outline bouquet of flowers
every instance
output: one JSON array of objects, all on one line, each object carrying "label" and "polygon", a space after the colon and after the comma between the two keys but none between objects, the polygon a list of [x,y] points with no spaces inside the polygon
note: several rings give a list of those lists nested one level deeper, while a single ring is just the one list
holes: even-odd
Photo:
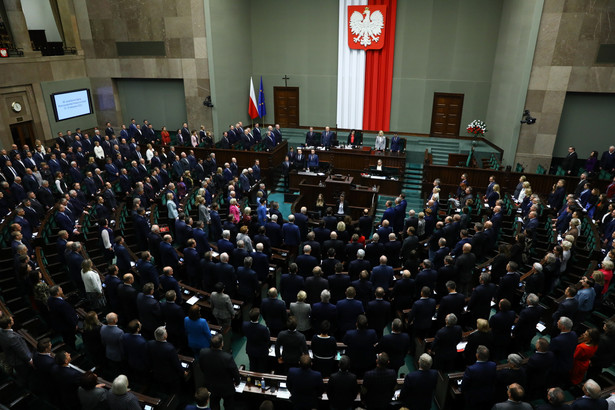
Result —
[{"label": "bouquet of flowers", "polygon": [[479,120],[473,120],[467,127],[467,132],[474,135],[476,137],[481,136],[488,131],[485,123],[483,121]]}]

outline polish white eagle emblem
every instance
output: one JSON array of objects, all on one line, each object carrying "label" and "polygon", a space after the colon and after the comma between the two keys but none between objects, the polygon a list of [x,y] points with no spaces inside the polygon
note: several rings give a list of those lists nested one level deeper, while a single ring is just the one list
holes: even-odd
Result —
[{"label": "polish white eagle emblem", "polygon": [[[349,43],[352,48],[370,49],[377,48],[382,48],[382,42],[379,43],[383,34],[384,22],[384,15],[382,11],[378,9],[372,11],[369,7],[365,7],[363,11],[356,10],[350,15],[349,28]],[[357,47],[352,47],[352,43],[356,43]]]}]

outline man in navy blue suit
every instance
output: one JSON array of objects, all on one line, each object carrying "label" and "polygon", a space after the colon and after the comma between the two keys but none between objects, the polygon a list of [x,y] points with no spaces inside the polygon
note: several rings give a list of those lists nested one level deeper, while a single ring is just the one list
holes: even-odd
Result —
[{"label": "man in navy blue suit", "polygon": [[444,321],[446,316],[451,313],[455,314],[457,317],[461,317],[465,303],[465,295],[456,292],[456,285],[454,281],[446,281],[446,286],[448,293],[447,295],[443,296],[440,302],[438,310],[438,322],[440,326],[444,325]]},{"label": "man in navy blue suit", "polygon": [[312,329],[316,330],[320,329],[323,321],[328,320],[331,326],[331,329],[335,329],[337,325],[337,308],[335,304],[330,303],[330,299],[331,295],[329,290],[326,289],[321,292],[320,297],[320,302],[313,304],[311,313]]},{"label": "man in navy blue suit", "polygon": [[141,334],[141,324],[136,318],[128,323],[126,329],[126,333],[123,334],[121,342],[124,355],[127,365],[130,370],[131,381],[134,377],[137,381],[144,381],[150,369],[149,357],[147,347],[147,341]]},{"label": "man in navy blue suit", "polygon": [[284,244],[290,249],[289,252],[291,258],[297,254],[297,250],[298,246],[301,242],[301,235],[300,230],[298,226],[294,224],[295,219],[295,215],[288,215],[288,222],[283,225],[282,229],[282,233]]},{"label": "man in navy blue suit", "polygon": [[246,338],[246,353],[248,356],[250,363],[250,371],[255,372],[267,372],[267,362],[270,343],[270,333],[267,327],[259,323],[260,311],[258,308],[252,308],[249,313],[249,321],[244,322],[242,326],[243,333]]},{"label": "man in navy blue suit", "polygon": [[281,276],[280,284],[280,288],[281,296],[285,303],[288,308],[292,302],[296,302],[297,294],[300,290],[304,289],[304,278],[298,274],[298,267],[296,263],[291,263],[289,266],[289,273]]},{"label": "man in navy blue suit", "polygon": [[347,331],[343,338],[343,343],[347,345],[346,354],[351,358],[351,369],[360,379],[365,372],[373,367],[375,363],[376,353],[375,346],[378,340],[376,333],[373,329],[368,329],[368,321],[366,315],[360,314],[356,320],[356,329]]},{"label": "man in navy blue suit", "polygon": [[574,401],[571,406],[571,409],[576,410],[607,410],[610,406],[606,399],[600,397],[601,395],[601,386],[592,379],[588,379],[583,386],[583,396]]},{"label": "man in navy blue suit", "polygon": [[392,400],[393,394],[397,385],[397,375],[392,369],[388,368],[389,362],[389,356],[385,353],[380,353],[377,357],[376,363],[377,365],[376,369],[372,370],[366,372],[363,379],[363,391],[362,398],[368,409],[388,409],[390,401]]},{"label": "man in navy blue suit", "polygon": [[355,300],[356,292],[355,288],[351,286],[345,291],[346,298],[341,300],[336,303],[338,328],[339,333],[343,338],[347,331],[355,328],[358,316],[364,314],[364,309],[363,305],[359,300]]},{"label": "man in navy blue suit", "polygon": [[187,247],[183,249],[184,265],[186,268],[186,273],[188,277],[189,283],[194,286],[198,286],[200,282],[200,273],[199,268],[200,264],[200,257],[196,249],[196,243],[195,239],[190,238],[192,239],[188,239],[186,243]]},{"label": "man in navy blue suit", "polygon": [[385,291],[382,287],[377,287],[375,293],[375,299],[367,303],[366,315],[369,321],[369,327],[375,330],[379,340],[382,338],[384,328],[388,325],[391,320],[391,303],[384,299]]},{"label": "man in navy blue suit", "polygon": [[172,245],[172,235],[166,234],[163,239],[159,246],[160,256],[160,266],[169,266],[176,270],[180,263],[178,255],[176,251]]},{"label": "man in navy blue suit", "polygon": [[491,276],[489,272],[482,272],[479,279],[480,283],[473,291],[468,302],[468,310],[471,314],[474,320],[481,318],[489,320],[490,315],[492,297],[494,297],[496,290],[496,285],[490,282]]},{"label": "man in navy blue suit", "polygon": [[572,320],[562,315],[557,324],[561,333],[557,336],[551,339],[550,346],[550,350],[554,355],[554,362],[551,371],[551,386],[565,386],[570,382],[569,373],[573,365],[573,360],[578,338],[575,332],[571,330],[573,326]]},{"label": "man in navy blue suit", "polygon": [[280,226],[277,221],[278,221],[278,215],[270,215],[269,220],[265,225],[266,235],[269,239],[272,247],[280,247],[282,244],[283,238],[282,234],[282,230]]},{"label": "man in navy blue suit", "polygon": [[287,318],[286,306],[284,302],[278,299],[278,293],[276,288],[270,288],[267,293],[267,297],[262,300],[261,305],[261,313],[270,332],[272,337],[277,337],[278,333],[285,327]]},{"label": "man in navy blue suit", "polygon": [[293,214],[295,218],[295,223],[299,228],[301,235],[301,240],[305,240],[306,237],[308,232],[308,224],[307,207],[301,207],[300,212],[296,213]]},{"label": "man in navy blue suit", "polygon": [[182,377],[189,373],[183,370],[174,346],[167,341],[167,332],[165,326],[159,326],[154,333],[155,340],[151,340],[147,343],[149,355],[149,360],[151,364],[152,375],[158,389],[171,394],[178,393]]},{"label": "man in navy blue suit", "polygon": [[515,340],[518,351],[526,351],[536,333],[536,326],[540,320],[541,316],[543,312],[543,308],[538,305],[539,299],[537,295],[530,293],[526,299],[527,307],[521,310],[518,319],[512,332],[512,336]]},{"label": "man in navy blue suit", "polygon": [[48,299],[48,303],[51,327],[62,336],[63,340],[66,344],[74,349],[75,345],[78,317],[74,309],[69,303],[64,300],[64,296],[62,288],[57,285],[50,287],[50,296]]},{"label": "man in navy blue suit", "polygon": [[137,305],[140,321],[142,324],[142,333],[149,339],[153,338],[155,329],[159,326],[162,321],[160,306],[158,301],[153,296],[154,292],[153,283],[146,283],[143,287],[143,292],[137,296]]},{"label": "man in navy blue suit", "polygon": [[466,408],[471,409],[490,409],[493,404],[495,391],[496,369],[496,364],[489,360],[489,349],[483,345],[479,345],[476,354],[477,362],[466,369],[462,380],[461,389],[464,395],[466,402]]},{"label": "man in navy blue suit", "polygon": [[126,248],[124,238],[119,235],[115,240],[114,252],[117,258],[116,263],[121,275],[122,275],[131,271],[131,266],[132,258],[130,254]]},{"label": "man in navy blue suit", "polygon": [[420,265],[422,269],[417,275],[415,279],[415,283],[416,287],[422,289],[426,286],[433,290],[435,289],[438,276],[437,270],[432,269],[432,264],[429,259],[425,259]]},{"label": "man in navy blue suit", "polygon": [[382,255],[379,260],[380,264],[372,269],[370,280],[374,287],[381,287],[387,291],[393,286],[394,280],[394,275],[393,268],[387,265],[388,260],[386,256]]},{"label": "man in navy blue suit", "polygon": [[549,383],[549,373],[553,364],[554,358],[554,354],[549,349],[549,341],[544,338],[539,338],[535,344],[535,352],[529,359],[526,366],[526,371],[528,391],[527,392],[528,398],[532,400],[540,397],[544,397],[544,393]]},{"label": "man in navy blue suit", "polygon": [[303,248],[303,254],[297,256],[295,263],[297,264],[299,276],[300,275],[305,278],[311,275],[313,268],[319,265],[317,258],[311,255],[311,250],[312,250],[310,245],[305,245]]},{"label": "man in navy blue suit", "polygon": [[386,202],[386,208],[384,212],[382,217],[382,221],[387,220],[388,220],[390,226],[391,225],[395,222],[395,211],[393,207],[393,202],[389,200],[389,201]]},{"label": "man in navy blue suit", "polygon": [[393,369],[397,375],[399,368],[405,364],[405,358],[408,353],[410,346],[410,338],[407,333],[403,332],[403,324],[400,318],[395,318],[392,323],[392,329],[391,333],[383,336],[376,347],[378,352],[386,352],[389,356],[390,359],[389,368]]},{"label": "man in navy blue suit", "polygon": [[427,336],[432,326],[432,318],[435,314],[436,310],[436,303],[435,299],[431,298],[431,289],[425,286],[421,290],[421,297],[413,304],[412,308],[408,314],[408,323],[413,325],[414,336],[421,339]]},{"label": "man in navy blue suit", "polygon": [[411,408],[417,410],[430,410],[432,406],[432,402],[438,378],[438,374],[436,370],[431,369],[433,361],[432,357],[425,353],[420,356],[418,361],[419,369],[406,375],[400,394],[399,398],[405,407]]},{"label": "man in navy blue suit", "polygon": [[435,357],[435,362],[437,369],[445,372],[452,371],[455,367],[455,360],[457,356],[457,344],[462,340],[462,332],[461,327],[457,325],[457,317],[453,314],[448,314],[445,318],[445,327],[444,327],[437,331],[431,347],[432,352]]}]

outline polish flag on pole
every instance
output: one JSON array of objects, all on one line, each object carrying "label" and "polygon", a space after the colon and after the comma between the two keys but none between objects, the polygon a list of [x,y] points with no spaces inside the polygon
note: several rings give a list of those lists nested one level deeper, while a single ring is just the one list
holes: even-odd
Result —
[{"label": "polish flag on pole", "polygon": [[249,109],[249,114],[252,119],[257,118],[259,115],[258,111],[256,98],[253,84],[252,77],[250,79],[250,88]]}]

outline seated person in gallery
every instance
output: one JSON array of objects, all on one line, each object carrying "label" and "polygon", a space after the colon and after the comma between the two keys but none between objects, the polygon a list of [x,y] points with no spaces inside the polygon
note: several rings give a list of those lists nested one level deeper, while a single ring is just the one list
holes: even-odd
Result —
[{"label": "seated person in gallery", "polygon": [[308,156],[307,163],[307,167],[308,169],[316,171],[318,169],[319,165],[319,159],[317,154],[316,154],[314,149],[312,149],[310,154]]},{"label": "seated person in gallery", "polygon": [[351,131],[348,136],[347,141],[347,145],[350,145],[355,146],[362,145],[362,135],[360,132],[356,132],[356,130],[351,130]]},{"label": "seated person in gallery", "polygon": [[375,168],[376,171],[383,171],[383,163],[381,159],[378,159],[377,164]]}]

